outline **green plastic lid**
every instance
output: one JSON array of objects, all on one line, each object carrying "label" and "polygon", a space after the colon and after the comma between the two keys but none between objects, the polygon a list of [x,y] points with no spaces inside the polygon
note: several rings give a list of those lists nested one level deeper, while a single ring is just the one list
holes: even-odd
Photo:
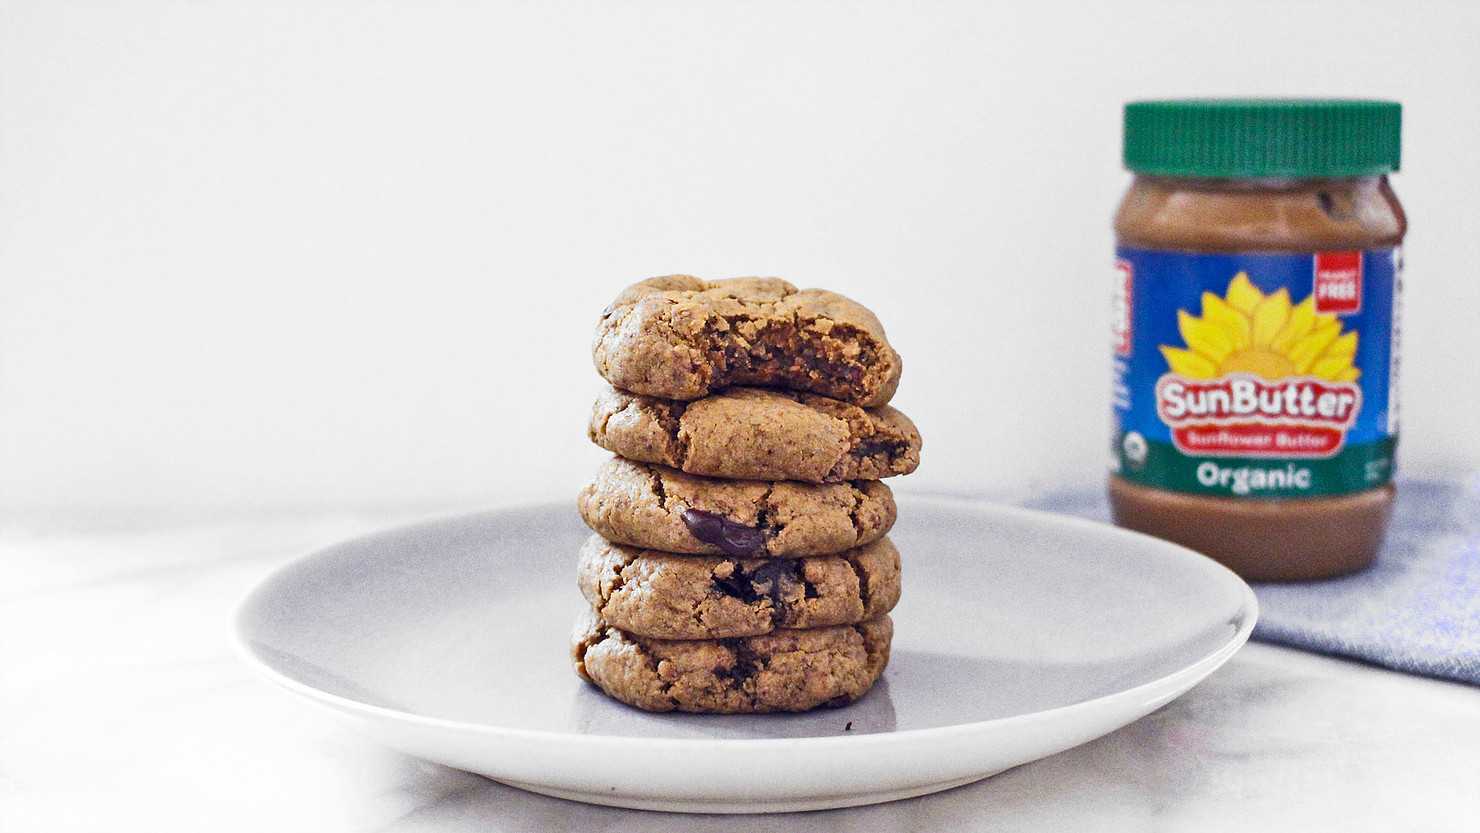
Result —
[{"label": "green plastic lid", "polygon": [[1380,175],[1400,169],[1401,106],[1398,102],[1345,99],[1188,99],[1128,102],[1124,115],[1124,165],[1133,172],[1157,175],[1217,178],[1318,178]]}]

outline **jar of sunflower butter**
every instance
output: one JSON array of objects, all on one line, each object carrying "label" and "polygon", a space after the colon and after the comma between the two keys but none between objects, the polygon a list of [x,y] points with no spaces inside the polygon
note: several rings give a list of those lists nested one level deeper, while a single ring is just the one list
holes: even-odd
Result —
[{"label": "jar of sunflower butter", "polygon": [[1381,544],[1394,500],[1393,474],[1398,420],[1398,302],[1406,219],[1386,176],[1400,166],[1400,105],[1374,100],[1147,100],[1125,106],[1124,163],[1135,177],[1115,216],[1116,248],[1113,406],[1115,427],[1109,495],[1115,523],[1188,546],[1213,557],[1250,581],[1314,579],[1353,572],[1370,564]]}]

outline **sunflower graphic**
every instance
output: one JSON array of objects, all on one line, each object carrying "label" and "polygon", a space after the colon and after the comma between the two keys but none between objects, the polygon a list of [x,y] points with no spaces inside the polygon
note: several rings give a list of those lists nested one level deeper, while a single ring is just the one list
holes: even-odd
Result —
[{"label": "sunflower graphic", "polygon": [[1200,317],[1179,309],[1177,322],[1187,349],[1163,345],[1159,347],[1172,372],[1188,379],[1213,379],[1235,373],[1247,373],[1272,381],[1300,375],[1336,382],[1356,382],[1361,371],[1353,365],[1359,336],[1355,330],[1342,333],[1342,324],[1335,316],[1315,312],[1314,294],[1293,306],[1285,287],[1267,296],[1250,282],[1245,272],[1239,272],[1231,281],[1223,298],[1209,291],[1201,296],[1202,312]]}]

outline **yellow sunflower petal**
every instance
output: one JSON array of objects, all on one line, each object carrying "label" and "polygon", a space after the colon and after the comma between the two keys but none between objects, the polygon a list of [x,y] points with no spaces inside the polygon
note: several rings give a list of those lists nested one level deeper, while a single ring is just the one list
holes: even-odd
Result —
[{"label": "yellow sunflower petal", "polygon": [[1312,330],[1335,325],[1339,325],[1339,319],[1333,314],[1317,314],[1312,326]]},{"label": "yellow sunflower petal", "polygon": [[1321,358],[1332,357],[1345,358],[1349,363],[1355,355],[1358,347],[1358,333],[1354,330],[1341,335],[1332,342],[1324,351]]},{"label": "yellow sunflower petal", "polygon": [[1162,345],[1160,349],[1166,360],[1172,372],[1190,379],[1212,379],[1218,375],[1217,366],[1206,357],[1190,351]]},{"label": "yellow sunflower petal", "polygon": [[1275,337],[1288,322],[1291,310],[1288,291],[1282,287],[1278,292],[1265,297],[1255,308],[1251,315],[1251,344],[1258,346],[1269,346]]},{"label": "yellow sunflower petal", "polygon": [[1264,298],[1263,293],[1250,282],[1246,272],[1238,272],[1230,283],[1226,295],[1229,304],[1236,309],[1246,314],[1251,314],[1254,309]]},{"label": "yellow sunflower petal", "polygon": [[1339,322],[1333,322],[1329,325],[1320,326],[1296,342],[1289,351],[1289,356],[1298,373],[1305,373],[1313,363],[1338,336],[1340,328]]},{"label": "yellow sunflower petal", "polygon": [[1318,378],[1335,381],[1340,381],[1346,370],[1352,369],[1351,357],[1338,355],[1324,355],[1311,364],[1307,374]]},{"label": "yellow sunflower petal", "polygon": [[1215,363],[1220,362],[1232,352],[1234,346],[1228,333],[1220,327],[1191,315],[1183,310],[1178,310],[1179,330],[1185,342],[1190,349],[1204,356]]},{"label": "yellow sunflower petal", "polygon": [[1204,292],[1202,296],[1202,319],[1226,333],[1233,349],[1238,349],[1248,345],[1251,327],[1249,317],[1232,306],[1222,298],[1210,292]]},{"label": "yellow sunflower petal", "polygon": [[1303,301],[1291,308],[1286,324],[1270,342],[1270,346],[1281,352],[1287,353],[1298,338],[1310,332],[1316,323],[1316,315],[1314,305],[1314,295],[1308,297]]},{"label": "yellow sunflower petal", "polygon": [[1360,369],[1355,367],[1348,367],[1337,375],[1332,381],[1341,382],[1357,382],[1360,376]]}]

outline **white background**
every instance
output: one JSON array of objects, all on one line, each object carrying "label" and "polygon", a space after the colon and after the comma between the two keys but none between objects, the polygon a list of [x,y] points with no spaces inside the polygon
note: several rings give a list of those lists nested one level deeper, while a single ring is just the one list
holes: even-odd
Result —
[{"label": "white background", "polygon": [[1404,169],[1393,181],[1410,215],[1403,365],[1403,474],[1480,469],[1480,3],[1466,2],[519,2],[3,2],[0,20],[0,501],[8,513],[407,504],[455,510],[503,501],[570,498],[604,455],[584,440],[585,416],[599,381],[589,361],[589,335],[603,307],[626,284],[655,274],[770,275],[842,292],[875,309],[907,364],[897,404],[927,437],[922,469],[895,488],[997,494],[1094,484],[1103,478],[1108,420],[1109,218],[1129,178],[1119,167],[1119,108],[1130,98],[1201,95],[1341,95],[1398,99],[1405,104]]}]

